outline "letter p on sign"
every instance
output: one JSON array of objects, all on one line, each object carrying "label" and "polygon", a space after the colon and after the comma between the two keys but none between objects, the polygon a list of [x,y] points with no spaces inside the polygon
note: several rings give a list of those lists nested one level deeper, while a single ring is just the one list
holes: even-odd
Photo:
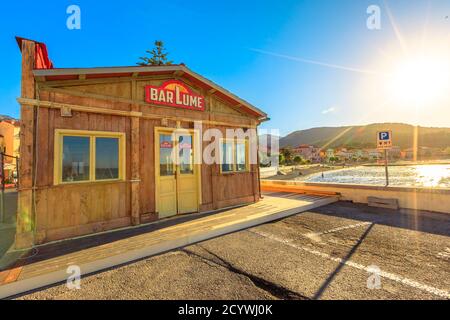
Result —
[{"label": "letter p on sign", "polygon": [[388,131],[381,131],[377,133],[377,148],[380,149],[388,149],[392,148],[392,131],[386,130]]},{"label": "letter p on sign", "polygon": [[390,135],[389,132],[382,132],[380,133],[380,137],[379,139],[383,141],[389,140]]}]

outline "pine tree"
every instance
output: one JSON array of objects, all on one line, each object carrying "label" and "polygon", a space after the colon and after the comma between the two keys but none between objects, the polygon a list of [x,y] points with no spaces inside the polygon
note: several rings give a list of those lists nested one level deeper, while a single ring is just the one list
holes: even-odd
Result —
[{"label": "pine tree", "polygon": [[163,41],[158,41],[158,40],[154,43],[155,47],[151,51],[149,50],[145,51],[151,56],[149,57],[141,57],[138,59],[142,60],[136,64],[142,66],[155,65],[170,65],[174,62],[168,60],[167,55],[168,57],[168,54],[165,49]]}]

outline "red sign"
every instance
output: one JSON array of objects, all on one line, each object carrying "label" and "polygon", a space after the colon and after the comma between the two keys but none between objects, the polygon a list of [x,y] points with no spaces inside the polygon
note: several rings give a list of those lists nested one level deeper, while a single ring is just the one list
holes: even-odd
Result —
[{"label": "red sign", "polygon": [[160,148],[165,149],[169,149],[173,148],[173,144],[172,143],[168,141],[165,141],[160,144]]},{"label": "red sign", "polygon": [[192,147],[193,146],[189,143],[185,142],[179,144],[180,149],[191,149]]},{"label": "red sign", "polygon": [[145,86],[146,98],[146,102],[153,104],[173,107],[193,110],[204,111],[205,109],[205,101],[204,97],[194,93],[190,88],[180,81],[175,80],[171,80],[164,83],[159,87],[153,86]]}]

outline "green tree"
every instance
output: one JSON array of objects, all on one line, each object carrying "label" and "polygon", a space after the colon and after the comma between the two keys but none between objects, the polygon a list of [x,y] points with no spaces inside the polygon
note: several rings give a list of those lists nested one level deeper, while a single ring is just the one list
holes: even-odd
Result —
[{"label": "green tree", "polygon": [[286,164],[288,165],[292,163],[292,159],[293,155],[291,149],[287,147],[280,150],[280,154],[282,154],[284,158]]},{"label": "green tree", "polygon": [[339,158],[337,157],[330,157],[329,160],[329,162],[334,163],[339,161]]},{"label": "green tree", "polygon": [[284,165],[285,163],[285,159],[283,154],[281,152],[279,155],[279,165]]},{"label": "green tree", "polygon": [[155,46],[156,47],[151,50],[147,50],[146,52],[151,56],[149,57],[141,57],[138,59],[142,60],[136,64],[142,66],[155,65],[159,66],[162,65],[170,65],[174,62],[168,60],[167,56],[169,55],[167,54],[166,49],[165,50],[163,41],[156,40],[154,44]]},{"label": "green tree", "polygon": [[295,164],[298,165],[302,163],[303,161],[302,157],[300,156],[295,156],[293,161],[294,161]]}]

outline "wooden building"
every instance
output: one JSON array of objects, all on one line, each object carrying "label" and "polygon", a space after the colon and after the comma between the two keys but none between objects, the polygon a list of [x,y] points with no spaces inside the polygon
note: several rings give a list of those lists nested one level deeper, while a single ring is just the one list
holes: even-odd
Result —
[{"label": "wooden building", "polygon": [[[211,211],[258,201],[260,194],[258,164],[249,163],[249,141],[221,141],[221,149],[232,154],[245,154],[237,164],[197,162],[192,160],[201,155],[210,142],[202,140],[203,134],[196,129],[195,123],[201,123],[203,131],[213,128],[225,132],[228,128],[245,130],[254,129],[268,117],[265,113],[217,85],[192,71],[183,65],[72,69],[55,69],[50,61],[44,44],[17,37],[22,53],[22,93],[18,100],[21,106],[21,147],[19,206],[17,221],[16,248],[25,248],[34,245],[113,229],[142,224],[180,214]],[[168,154],[175,154],[178,161],[174,161]]]}]

